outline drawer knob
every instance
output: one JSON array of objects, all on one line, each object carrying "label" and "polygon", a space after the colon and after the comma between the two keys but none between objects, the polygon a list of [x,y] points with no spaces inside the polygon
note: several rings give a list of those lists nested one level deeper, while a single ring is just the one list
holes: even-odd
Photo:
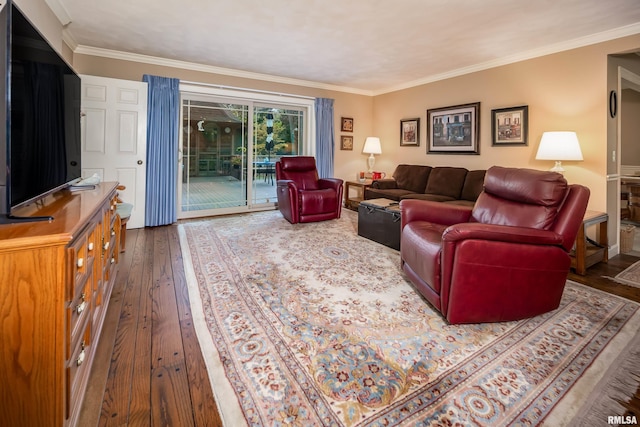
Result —
[{"label": "drawer knob", "polygon": [[85,359],[86,355],[85,350],[85,345],[83,341],[82,345],[82,349],[78,356],[76,360],[76,365],[78,366],[82,365]]},{"label": "drawer knob", "polygon": [[110,242],[105,242],[103,248],[105,250],[107,250],[109,247]]},{"label": "drawer knob", "polygon": [[114,236],[116,234],[114,229],[111,229],[111,236]]},{"label": "drawer knob", "polygon": [[84,264],[84,259],[82,258],[78,258],[77,261],[77,266],[78,268],[82,268]]},{"label": "drawer knob", "polygon": [[91,251],[94,249],[94,244],[93,242],[89,242],[88,246],[88,250]]},{"label": "drawer knob", "polygon": [[86,307],[85,293],[82,293],[81,296],[81,300],[82,302],[76,306],[76,313],[79,315],[83,312]]},{"label": "drawer knob", "polygon": [[111,264],[114,264],[115,262],[115,258],[112,257],[111,260]]}]

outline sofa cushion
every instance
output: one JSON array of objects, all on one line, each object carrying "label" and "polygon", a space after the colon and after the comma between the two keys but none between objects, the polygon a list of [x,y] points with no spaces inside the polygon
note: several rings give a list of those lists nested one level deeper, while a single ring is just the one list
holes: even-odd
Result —
[{"label": "sofa cushion", "polygon": [[427,184],[424,193],[429,194],[434,194],[451,197],[451,199],[459,199],[461,194],[462,188],[468,171],[464,168],[454,167],[436,167],[431,170]]},{"label": "sofa cushion", "polygon": [[365,190],[365,199],[367,200],[379,198],[383,198],[390,199],[396,201],[400,201],[402,197],[407,194],[414,194],[410,191],[405,189],[398,188],[390,189],[379,189],[370,187]]},{"label": "sofa cushion", "polygon": [[455,201],[455,199],[449,196],[434,194],[415,193],[412,193],[401,196],[401,200],[408,199],[429,200],[427,201],[444,202]]},{"label": "sofa cushion", "polygon": [[467,172],[460,197],[461,200],[475,202],[483,190],[484,186],[484,180],[486,172],[485,170],[474,170]]},{"label": "sofa cushion", "polygon": [[402,188],[414,193],[420,193],[424,192],[432,167],[424,165],[413,165],[401,164],[396,167],[392,177],[396,180],[397,188]]}]

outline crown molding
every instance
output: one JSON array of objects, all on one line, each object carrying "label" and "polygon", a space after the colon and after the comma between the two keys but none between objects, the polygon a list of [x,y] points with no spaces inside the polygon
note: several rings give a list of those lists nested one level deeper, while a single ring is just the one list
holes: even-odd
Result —
[{"label": "crown molding", "polygon": [[326,90],[350,93],[368,96],[373,96],[371,91],[316,82],[245,71],[183,61],[169,59],[158,57],[99,48],[82,45],[76,45],[73,50],[75,54],[79,54],[103,57],[114,59],[144,63],[169,67],[209,73],[263,81],[321,89]]},{"label": "crown molding", "polygon": [[[490,61],[426,77],[379,90],[366,90],[317,82],[213,66],[209,65],[113,50],[82,45],[78,45],[67,30],[63,30],[63,40],[75,54],[80,54],[164,66],[169,67],[249,79],[348,93],[367,96],[375,96],[406,89],[493,68],[548,55],[612,40],[640,33],[640,22],[623,27],[535,49]],[[45,0],[49,2],[56,2],[59,0]]]},{"label": "crown molding", "polygon": [[58,0],[45,0],[45,2],[53,12],[63,26],[66,26],[73,21],[72,20],[69,14],[63,4]]},{"label": "crown molding", "polygon": [[63,29],[62,34],[62,41],[70,48],[72,52],[74,52],[78,45],[76,41],[73,37],[71,33],[66,29]]},{"label": "crown molding", "polygon": [[563,42],[537,49],[535,49],[505,57],[435,75],[430,76],[378,91],[373,91],[373,96],[384,94],[443,80],[514,63],[591,45],[633,35],[640,33],[640,23],[635,23],[630,25]]}]

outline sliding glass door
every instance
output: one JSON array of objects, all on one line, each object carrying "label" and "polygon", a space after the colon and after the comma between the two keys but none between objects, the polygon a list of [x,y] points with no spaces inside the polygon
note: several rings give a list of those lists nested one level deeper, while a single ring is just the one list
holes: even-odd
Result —
[{"label": "sliding glass door", "polygon": [[255,210],[274,209],[276,205],[275,164],[281,156],[303,154],[305,150],[307,108],[190,94],[182,95],[182,131],[180,161],[179,203],[178,218],[189,218]]},{"label": "sliding glass door", "polygon": [[303,110],[264,105],[255,105],[253,109],[253,144],[252,148],[253,158],[251,166],[253,171],[252,192],[254,204],[271,203],[275,202],[275,164],[282,155],[297,155],[303,152],[300,142],[300,134],[304,135],[303,127],[304,123]]}]

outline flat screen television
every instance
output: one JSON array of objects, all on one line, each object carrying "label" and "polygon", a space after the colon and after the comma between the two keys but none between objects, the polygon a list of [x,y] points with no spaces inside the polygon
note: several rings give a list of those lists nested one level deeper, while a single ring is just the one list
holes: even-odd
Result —
[{"label": "flat screen television", "polygon": [[[0,90],[4,92],[6,102],[0,110],[1,117],[5,119],[6,131],[0,141],[4,159],[0,158],[0,194],[0,199],[2,222],[9,222],[21,220],[14,215],[16,208],[36,201],[79,180],[81,171],[80,112],[80,78],[26,17],[14,3],[8,1],[0,12],[0,27],[2,31],[0,58],[0,77],[4,77]],[[28,221],[36,218],[23,218]]]}]

